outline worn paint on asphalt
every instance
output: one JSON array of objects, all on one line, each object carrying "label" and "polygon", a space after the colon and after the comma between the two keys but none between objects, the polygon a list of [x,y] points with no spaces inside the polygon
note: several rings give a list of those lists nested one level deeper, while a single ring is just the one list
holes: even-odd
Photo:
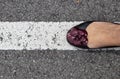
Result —
[{"label": "worn paint on asphalt", "polygon": [[76,50],[76,48],[68,44],[66,40],[66,34],[69,29],[74,26],[82,22],[82,21],[78,22],[0,22],[0,49],[9,50],[7,49],[12,50],[10,49],[21,50],[23,49],[30,50],[38,49],[43,50],[49,49],[66,50]]}]

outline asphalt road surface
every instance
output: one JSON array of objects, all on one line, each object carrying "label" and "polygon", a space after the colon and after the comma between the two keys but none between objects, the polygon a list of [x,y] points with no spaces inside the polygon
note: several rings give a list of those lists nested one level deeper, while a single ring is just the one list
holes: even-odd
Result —
[{"label": "asphalt road surface", "polygon": [[[112,50],[105,49],[107,50],[76,50],[72,51],[68,50],[23,50],[0,50],[0,79],[120,79],[120,51],[118,50],[110,49]],[[118,0],[82,0],[78,1],[72,0],[0,0],[0,21],[18,22],[19,21],[38,21],[36,22],[43,21],[48,22],[52,21],[56,22],[71,21],[86,21],[91,20],[104,21],[119,22],[120,20],[120,1]]]}]

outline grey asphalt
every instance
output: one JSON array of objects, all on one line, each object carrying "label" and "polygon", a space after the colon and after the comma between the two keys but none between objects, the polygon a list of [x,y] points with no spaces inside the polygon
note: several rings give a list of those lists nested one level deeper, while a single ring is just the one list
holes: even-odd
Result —
[{"label": "grey asphalt", "polygon": [[[3,50],[0,51],[0,79],[120,79],[120,51],[118,50],[110,49],[112,50],[105,49],[107,50],[81,50],[73,51],[65,50],[67,51],[49,50],[33,50],[29,51],[25,50],[22,51],[8,50],[7,51]],[[21,21],[56,21],[81,21],[86,20],[84,21],[90,20],[109,21],[113,22],[118,21],[120,21],[120,1],[118,0],[80,0],[80,2],[78,2],[74,0],[0,0],[0,21],[8,21],[12,22]]]},{"label": "grey asphalt", "polygon": [[97,50],[97,51],[90,50],[86,51],[71,51],[65,50],[67,51],[47,50],[43,51],[37,50],[25,51],[27,50],[19,51],[10,50],[6,51],[0,51],[0,79],[119,79],[120,77],[120,55],[119,51],[108,50],[104,51]]},{"label": "grey asphalt", "polygon": [[3,21],[75,21],[88,20],[92,20],[109,21],[120,21],[120,1],[118,0],[80,0],[78,4],[77,1],[78,0],[0,0],[0,20]]}]

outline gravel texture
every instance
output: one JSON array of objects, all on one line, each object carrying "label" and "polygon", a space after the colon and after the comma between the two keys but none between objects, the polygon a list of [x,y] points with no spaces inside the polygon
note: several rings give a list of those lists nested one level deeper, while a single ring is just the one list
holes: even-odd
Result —
[{"label": "gravel texture", "polygon": [[[67,51],[49,50],[40,50],[42,51],[34,50],[29,51],[25,50],[21,51],[17,51],[12,50],[4,51],[0,50],[0,79],[119,79],[120,77],[120,55],[119,50],[100,50],[76,51],[71,51],[65,50]],[[91,20],[108,21],[115,22],[115,21],[119,22],[120,20],[120,1],[118,0],[82,0],[78,1],[72,0],[0,0],[0,21],[10,21],[8,22],[15,21],[13,22],[20,21],[71,21],[81,21],[86,20],[84,21]]]},{"label": "gravel texture", "polygon": [[84,21],[91,20],[108,21],[120,21],[120,1],[118,0],[80,0],[79,2],[76,0],[0,0],[0,20],[3,21],[81,21],[86,20]]},{"label": "gravel texture", "polygon": [[96,50],[80,51],[67,51],[69,50],[63,51],[59,51],[55,50],[49,51],[51,50],[42,51],[38,50],[30,51],[22,50],[24,51],[15,51],[9,50],[7,51],[0,51],[0,79],[119,79],[120,77],[120,51],[109,50],[103,51],[99,50],[95,51]]}]

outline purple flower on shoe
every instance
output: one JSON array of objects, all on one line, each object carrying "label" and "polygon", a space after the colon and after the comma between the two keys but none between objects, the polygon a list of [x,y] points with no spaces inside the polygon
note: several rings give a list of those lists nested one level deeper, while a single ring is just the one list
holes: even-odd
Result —
[{"label": "purple flower on shoe", "polygon": [[75,46],[79,46],[77,47],[83,46],[87,46],[88,41],[87,36],[87,32],[84,30],[73,27],[73,28],[70,29],[67,34],[67,39],[69,43]]}]

